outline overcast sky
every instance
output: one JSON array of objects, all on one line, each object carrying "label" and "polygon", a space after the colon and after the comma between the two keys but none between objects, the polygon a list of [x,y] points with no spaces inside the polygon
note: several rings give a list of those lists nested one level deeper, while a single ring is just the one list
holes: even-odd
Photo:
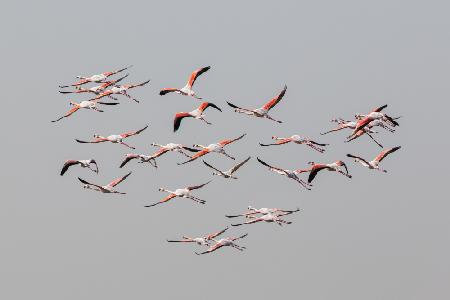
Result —
[{"label": "overcast sky", "polygon": [[[447,162],[449,142],[448,134],[450,47],[448,5],[443,1],[379,1],[226,1],[165,1],[155,2],[79,1],[63,4],[58,1],[4,2],[0,13],[2,105],[2,158],[0,216],[0,299],[170,299],[189,298],[288,299],[450,299],[450,206],[447,189],[448,178]],[[121,170],[118,166],[129,149],[117,144],[77,144],[74,139],[90,139],[94,133],[108,135],[141,128],[150,125],[141,135],[127,139],[138,153],[149,154],[156,149],[150,143],[208,144],[247,133],[245,138],[226,148],[239,161],[251,155],[253,159],[237,173],[239,180],[216,179],[194,194],[208,202],[203,206],[182,198],[153,208],[142,207],[166,197],[158,188],[175,189],[212,180],[211,172],[199,160],[181,167],[176,164],[186,158],[173,152],[158,159],[159,170],[133,161]],[[83,110],[56,124],[49,122],[69,110],[69,100],[82,101],[90,97],[58,94],[58,85],[74,82],[77,75],[92,75],[133,64],[125,83],[138,83],[151,78],[149,85],[129,92],[141,101],[140,105],[121,96],[119,106],[105,107],[105,113]],[[387,103],[386,114],[403,117],[394,135],[382,130],[374,136],[386,147],[401,145],[402,149],[382,162],[387,174],[369,170],[346,158],[347,152],[372,159],[381,149],[366,137],[344,144],[348,131],[322,136],[318,133],[331,128],[330,118],[351,118],[356,113],[363,113]],[[244,253],[228,247],[209,255],[197,256],[198,245],[166,243],[183,235],[199,236],[228,227],[230,220],[223,215],[243,212],[248,205],[289,209],[302,208],[302,212],[285,218],[294,223],[282,227],[268,223],[230,228],[226,235],[250,234],[238,243],[248,248]],[[210,65],[211,69],[196,81],[195,92],[223,109],[206,111],[211,127],[197,120],[184,120],[178,133],[171,132],[174,113],[193,110],[200,101],[174,94],[162,97],[157,94],[162,87],[182,87],[193,69]],[[340,159],[347,161],[352,179],[330,172],[319,174],[310,193],[293,181],[268,171],[255,161],[257,156],[272,164],[291,169],[306,167],[308,161],[328,163]],[[251,108],[261,106],[288,84],[286,96],[271,112],[283,125],[234,113],[225,101]],[[261,148],[258,142],[268,143],[272,135],[287,136],[298,134],[331,144],[323,155],[301,144]],[[126,196],[102,194],[83,189],[76,176],[103,185],[131,170],[133,174],[118,187]],[[96,158],[100,169],[99,175],[75,166],[63,178],[58,174],[65,159],[83,159]],[[204,159],[225,171],[235,162],[213,153]]]}]

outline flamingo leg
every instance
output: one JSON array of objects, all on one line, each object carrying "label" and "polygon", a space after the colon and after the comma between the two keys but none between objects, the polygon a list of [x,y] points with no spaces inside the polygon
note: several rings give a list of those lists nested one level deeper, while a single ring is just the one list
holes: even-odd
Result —
[{"label": "flamingo leg", "polygon": [[124,92],[126,91],[122,92],[122,96],[123,95],[127,97],[132,100],[133,100],[138,103],[139,103],[139,100],[136,99],[132,97],[126,92]]},{"label": "flamingo leg", "polygon": [[120,141],[122,142],[118,142],[121,144],[131,149],[135,149],[136,148],[129,145],[124,142]]}]

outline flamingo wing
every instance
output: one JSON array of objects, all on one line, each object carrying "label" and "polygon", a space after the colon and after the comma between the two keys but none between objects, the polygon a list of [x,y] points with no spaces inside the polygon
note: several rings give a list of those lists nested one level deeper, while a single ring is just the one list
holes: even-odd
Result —
[{"label": "flamingo wing", "polygon": [[274,167],[268,164],[257,157],[257,160],[262,164],[270,169],[276,170],[284,172],[286,171],[282,169],[277,167]]},{"label": "flamingo wing", "polygon": [[243,138],[246,134],[247,133],[245,133],[240,136],[234,139],[229,139],[220,141],[218,144],[223,147],[224,146],[228,144],[232,143]]},{"label": "flamingo wing", "polygon": [[213,233],[206,236],[205,238],[206,240],[210,240],[222,234],[228,230],[228,227],[226,227],[226,228],[218,232]]},{"label": "flamingo wing", "polygon": [[150,205],[144,206],[147,207],[152,207],[168,201],[176,197],[176,195],[174,194],[169,194],[169,195],[160,201]]},{"label": "flamingo wing", "polygon": [[120,168],[124,167],[129,161],[135,159],[139,157],[139,155],[137,154],[127,154],[125,158],[120,165]]},{"label": "flamingo wing", "polygon": [[275,97],[268,102],[263,106],[263,109],[268,110],[272,109],[275,105],[279,103],[284,96],[286,92],[287,88],[287,85],[285,85],[283,89],[280,93],[280,94]]},{"label": "flamingo wing", "polygon": [[220,173],[224,173],[223,172],[217,169],[211,165],[207,163],[207,162],[203,160],[203,163],[210,168]]},{"label": "flamingo wing", "polygon": [[211,180],[205,183],[200,185],[187,187],[188,190],[192,190],[199,189],[208,184],[213,180]]},{"label": "flamingo wing", "polygon": [[119,184],[123,181],[130,175],[131,175],[132,172],[130,171],[129,173],[120,178],[114,180],[107,185],[110,187],[114,187]]},{"label": "flamingo wing", "polygon": [[388,106],[387,104],[385,105],[383,105],[379,107],[372,110],[372,112],[380,112],[381,111]]},{"label": "flamingo wing", "polygon": [[398,146],[387,150],[382,151],[374,160],[380,162],[388,155],[391,153],[392,153],[400,149],[401,147],[402,146]]},{"label": "flamingo wing", "polygon": [[75,165],[79,163],[79,161],[75,160],[67,160],[64,164],[62,169],[60,173],[61,176],[63,176],[65,172],[70,168],[68,167]]},{"label": "flamingo wing", "polygon": [[159,94],[162,96],[172,92],[180,92],[180,90],[176,88],[165,88],[161,90]]},{"label": "flamingo wing", "polygon": [[78,106],[79,105],[75,106],[68,111],[65,115],[57,119],[52,121],[53,122],[57,122],[64,118],[65,118],[70,116],[81,108]]},{"label": "flamingo wing", "polygon": [[208,102],[204,102],[199,106],[199,110],[202,112],[209,107],[212,107],[222,112],[222,111],[219,107],[212,103]]},{"label": "flamingo wing", "polygon": [[123,138],[126,138],[132,136],[137,135],[149,127],[148,126],[147,124],[145,127],[136,131],[130,132],[125,133],[120,135],[122,139]]},{"label": "flamingo wing", "polygon": [[175,132],[179,129],[182,119],[186,117],[193,117],[187,112],[179,112],[181,113],[177,113],[174,118],[174,132]]},{"label": "flamingo wing", "polygon": [[84,184],[94,186],[98,188],[102,189],[103,187],[99,185],[90,183],[83,179],[79,177],[78,176],[79,181],[83,183]]},{"label": "flamingo wing", "polygon": [[259,142],[260,146],[264,146],[279,145],[285,144],[291,142],[291,139],[289,138],[284,138],[286,139],[277,140],[275,143],[265,144],[260,143]]},{"label": "flamingo wing", "polygon": [[370,166],[369,162],[368,162],[364,159],[358,156],[352,155],[353,154],[348,154],[345,156],[349,157],[359,160],[363,162],[369,166]]},{"label": "flamingo wing", "polygon": [[180,163],[177,164],[180,165],[188,163],[193,161],[200,157],[205,155],[209,153],[210,151],[208,149],[204,149],[198,152],[194,155],[193,154],[192,158],[184,162]]},{"label": "flamingo wing", "polygon": [[319,171],[320,171],[326,168],[326,166],[324,165],[314,165],[311,169],[311,171],[308,178],[308,183],[311,183],[314,179]]},{"label": "flamingo wing", "polygon": [[248,162],[251,158],[251,156],[249,156],[249,157],[240,163],[234,166],[230,171],[231,171],[230,173],[232,174],[238,170],[241,166]]},{"label": "flamingo wing", "polygon": [[191,74],[188,80],[188,85],[191,89],[194,84],[196,80],[199,76],[207,71],[212,67],[208,66],[207,67],[203,67],[196,70],[192,73]]}]

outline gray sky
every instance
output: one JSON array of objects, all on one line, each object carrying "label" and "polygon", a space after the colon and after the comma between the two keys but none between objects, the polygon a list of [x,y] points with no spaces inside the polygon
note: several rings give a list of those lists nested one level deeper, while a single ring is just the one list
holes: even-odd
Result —
[{"label": "gray sky", "polygon": [[[437,165],[448,156],[449,69],[450,65],[449,6],[443,1],[274,1],[270,4],[259,1],[165,1],[160,3],[76,1],[67,7],[56,1],[24,3],[3,3],[0,18],[2,45],[2,158],[0,216],[0,273],[1,299],[135,299],[192,297],[226,299],[225,293],[240,298],[301,297],[307,299],[449,299],[450,205],[446,199],[447,168]],[[204,207],[180,198],[150,210],[142,207],[166,196],[156,189],[161,186],[171,189],[205,182],[213,176],[199,161],[179,167],[175,164],[185,158],[172,152],[159,160],[159,170],[132,162],[124,169],[117,168],[128,149],[117,144],[85,145],[75,143],[74,138],[87,139],[95,133],[110,134],[141,128],[148,123],[150,129],[128,140],[141,153],[151,153],[151,142],[211,143],[246,132],[246,138],[228,147],[228,152],[241,160],[250,155],[285,168],[303,168],[308,161],[329,162],[344,158],[348,163],[353,180],[331,173],[319,174],[313,191],[307,192],[292,181],[267,171],[253,159],[238,174],[237,182],[216,177],[211,184],[195,194],[208,201]],[[130,92],[142,101],[139,105],[124,98],[118,107],[106,107],[107,112],[82,111],[57,124],[49,122],[69,109],[67,96],[58,94],[58,85],[73,82],[76,75],[90,75],[130,65],[134,65],[126,82],[137,83],[151,78],[150,85]],[[402,145],[402,149],[382,162],[389,173],[372,172],[346,159],[346,152],[371,158],[380,151],[366,136],[350,144],[342,143],[348,131],[322,137],[318,133],[331,127],[330,118],[339,117],[349,118],[356,112],[364,113],[387,102],[387,113],[404,116],[396,134],[382,133],[376,136],[387,147]],[[240,244],[248,248],[243,254],[230,248],[197,258],[198,246],[166,244],[165,239],[211,232],[230,224],[223,215],[242,211],[250,204],[261,207],[304,208],[304,212],[290,216],[291,226],[264,224],[229,229],[230,234],[250,233]],[[171,132],[174,112],[193,110],[199,103],[193,99],[176,95],[158,96],[159,88],[170,86],[182,87],[191,71],[206,64],[213,67],[195,83],[198,94],[221,107],[224,112],[206,111],[212,126],[186,119],[178,133]],[[289,86],[285,97],[272,113],[283,125],[232,113],[225,101],[248,107],[258,107],[279,92],[285,83]],[[296,133],[333,144],[324,155],[300,145],[260,148],[258,142],[269,142],[272,135],[287,136]],[[82,189],[77,176],[103,184],[130,171],[134,173],[119,187],[129,195],[105,195]],[[64,178],[58,175],[64,159],[82,159],[94,157],[99,162],[99,176],[80,168],[71,169]],[[205,160],[225,170],[234,162],[214,153]],[[76,101],[88,98],[77,95]]]}]

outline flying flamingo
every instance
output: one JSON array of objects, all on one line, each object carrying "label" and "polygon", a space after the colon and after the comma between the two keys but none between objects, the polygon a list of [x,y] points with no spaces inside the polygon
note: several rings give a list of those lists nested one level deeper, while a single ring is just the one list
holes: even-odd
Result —
[{"label": "flying flamingo", "polygon": [[182,240],[167,240],[167,242],[172,242],[191,243],[195,243],[199,245],[210,246],[210,241],[222,234],[227,230],[228,230],[228,227],[226,227],[226,228],[218,232],[213,233],[202,237],[198,237],[192,238],[193,237],[184,236],[183,235]]},{"label": "flying flamingo", "polygon": [[61,85],[58,87],[63,88],[64,88],[72,86],[79,86],[85,84],[89,82],[95,82],[99,83],[103,81],[107,78],[111,76],[121,72],[128,69],[133,66],[130,65],[130,66],[117,70],[110,72],[106,72],[99,74],[93,75],[89,77],[77,76],[76,77],[80,79],[79,81],[73,84],[67,85]]},{"label": "flying flamingo", "polygon": [[309,185],[297,176],[297,175],[299,172],[295,170],[294,171],[292,170],[283,169],[276,167],[270,165],[258,158],[256,159],[263,165],[269,168],[269,170],[279,174],[282,175],[287,176],[287,177],[296,181],[302,185],[304,187],[309,190],[310,190],[310,187],[307,186]]},{"label": "flying flamingo", "polygon": [[402,147],[400,146],[396,146],[398,147],[391,148],[383,151],[372,160],[368,161],[358,156],[353,155],[351,154],[347,154],[347,156],[355,159],[355,162],[359,162],[360,163],[364,166],[370,169],[373,169],[378,170],[383,172],[387,172],[386,170],[382,169],[379,167],[379,163],[388,155],[400,149]]},{"label": "flying flamingo", "polygon": [[286,221],[280,218],[284,216],[300,211],[300,209],[297,209],[297,210],[289,212],[282,212],[275,214],[270,212],[261,216],[257,217],[251,215],[247,216],[249,220],[242,223],[234,224],[230,224],[233,226],[239,226],[248,224],[252,224],[264,221],[270,223],[274,222],[281,226],[284,224],[290,224],[293,222]]},{"label": "flying flamingo", "polygon": [[203,163],[210,168],[216,171],[216,172],[213,173],[213,175],[223,176],[221,177],[228,178],[236,179],[238,178],[232,175],[243,165],[249,161],[251,157],[248,157],[247,159],[234,166],[228,170],[224,172],[217,169],[209,164],[203,160]]},{"label": "flying flamingo", "polygon": [[374,120],[379,119],[385,122],[391,126],[394,127],[399,126],[399,123],[391,117],[383,113],[381,113],[382,110],[387,107],[387,105],[383,105],[383,106],[377,108],[373,110],[365,117],[357,122],[356,126],[352,133],[348,138],[349,139],[353,137],[357,132],[367,126],[370,122]]},{"label": "flying flamingo", "polygon": [[[372,135],[372,133],[379,133],[375,131],[371,129],[371,128],[375,126],[379,126],[378,120],[374,120],[362,129],[357,132],[352,138],[346,141],[346,142],[350,142],[350,141],[359,137],[365,134],[369,136],[376,144],[382,148],[383,147]],[[357,121],[347,121],[341,118],[337,118],[339,119],[334,119],[330,121],[338,123],[337,127],[321,134],[322,135],[324,135],[333,132],[339,131],[343,129],[349,128],[350,129],[355,129],[357,124]]]},{"label": "flying flamingo", "polygon": [[[348,170],[346,164],[342,161],[339,160],[335,162],[328,164],[315,164],[314,162],[310,162],[308,163],[312,166],[308,169],[304,169],[304,170],[301,169],[294,171],[298,174],[306,172],[310,172],[308,179],[308,184],[310,184],[316,176],[318,172],[322,170],[335,171],[349,178],[353,178],[352,177],[348,172]],[[345,168],[346,172],[344,172],[339,168],[342,166]]]},{"label": "flying flamingo", "polygon": [[174,122],[174,132],[175,132],[179,129],[182,119],[186,117],[190,117],[204,121],[206,124],[211,125],[211,123],[210,123],[204,119],[205,116],[203,112],[209,107],[212,107],[222,112],[222,111],[219,107],[212,103],[208,102],[202,102],[198,108],[190,112],[179,112],[175,115]]},{"label": "flying flamingo", "polygon": [[207,71],[212,67],[208,66],[207,67],[203,67],[196,70],[191,74],[186,85],[182,88],[181,89],[175,88],[165,88],[160,91],[160,95],[162,96],[168,93],[175,92],[175,93],[187,96],[191,96],[197,99],[201,99],[203,98],[197,96],[193,90],[193,86],[196,80],[199,76]]},{"label": "flying flamingo", "polygon": [[247,248],[240,246],[239,246],[235,243],[234,242],[247,236],[249,234],[244,234],[244,235],[237,237],[230,237],[218,240],[212,239],[214,240],[215,244],[205,251],[200,253],[196,252],[197,255],[207,254],[215,251],[225,246],[230,246],[240,251],[242,251]]},{"label": "flying flamingo", "polygon": [[194,190],[199,189],[210,183],[212,181],[209,181],[205,183],[200,185],[182,188],[180,189],[176,189],[175,191],[171,191],[164,188],[159,188],[159,191],[161,191],[169,193],[169,195],[165,198],[160,201],[150,205],[144,206],[147,207],[152,207],[168,201],[176,197],[187,198],[192,200],[200,204],[204,204],[207,202],[204,200],[200,199],[197,197],[191,195],[191,191]]},{"label": "flying flamingo", "polygon": [[227,145],[232,143],[242,138],[246,135],[244,132],[244,134],[237,138],[233,139],[226,139],[214,144],[211,144],[207,146],[199,145],[195,145],[193,146],[204,149],[192,156],[193,157],[189,160],[178,164],[179,165],[185,164],[193,161],[200,157],[212,152],[214,152],[222,154],[234,160],[236,159],[227,154],[223,148]]},{"label": "flying flamingo", "polygon": [[[78,164],[83,168],[87,168],[94,172],[98,174],[98,166],[95,160],[94,159],[90,159],[88,160],[66,160],[60,173],[61,176],[63,176],[69,168],[70,167]],[[91,168],[90,164],[94,164],[96,168],[95,169]]]},{"label": "flying flamingo", "polygon": [[181,144],[169,143],[165,145],[156,144],[155,142],[150,145],[160,147],[160,149],[154,153],[150,155],[134,154],[127,154],[125,158],[119,167],[121,168],[131,160],[134,159],[140,159],[139,163],[150,162],[156,169],[157,167],[156,161],[155,159],[160,156],[166,153],[173,151],[180,153],[189,158],[192,157],[183,151],[186,150],[192,152],[199,152],[200,150],[188,147]]},{"label": "flying flamingo", "polygon": [[104,193],[106,193],[126,194],[127,193],[117,191],[113,189],[115,186],[119,184],[127,178],[131,173],[130,171],[129,173],[120,178],[114,180],[108,184],[103,186],[102,186],[95,184],[90,183],[85,180],[78,177],[79,181],[80,181],[84,184],[83,188],[90,189]]},{"label": "flying flamingo", "polygon": [[280,123],[282,123],[282,121],[276,120],[269,116],[268,113],[275,105],[279,103],[285,94],[287,89],[287,88],[286,84],[284,88],[280,93],[280,94],[275,97],[268,102],[263,106],[259,108],[253,110],[239,107],[229,102],[227,102],[229,106],[230,106],[235,109],[235,112],[242,113],[253,116],[263,118],[267,118],[273,121]]},{"label": "flying flamingo", "polygon": [[260,143],[261,146],[265,146],[280,145],[288,143],[293,142],[297,144],[304,144],[321,153],[322,153],[326,150],[324,149],[316,146],[320,146],[322,147],[330,145],[328,144],[320,143],[313,141],[308,138],[302,138],[301,136],[297,135],[292,135],[291,137],[283,138],[278,137],[276,136],[272,136],[272,139],[276,141],[275,143],[268,144],[264,144]]},{"label": "flying flamingo", "polygon": [[123,142],[123,139],[136,135],[137,135],[143,131],[149,126],[147,124],[145,127],[139,130],[125,133],[117,135],[110,135],[106,137],[101,136],[97,134],[94,134],[94,136],[95,140],[91,141],[84,141],[76,139],[77,143],[100,143],[105,142],[118,143],[123,145],[129,148],[134,149],[136,149]]},{"label": "flying flamingo", "polygon": [[246,217],[252,216],[257,214],[261,214],[263,215],[271,213],[276,215],[280,213],[292,213],[300,210],[301,209],[293,210],[285,210],[277,208],[260,208],[258,209],[251,206],[248,206],[248,211],[242,214],[234,215],[226,215],[227,218],[234,218],[242,216],[248,218]]},{"label": "flying flamingo", "polygon": [[120,168],[124,167],[128,162],[134,159],[139,159],[138,163],[150,163],[153,167],[157,168],[157,166],[156,162],[152,156],[142,155],[144,154],[139,154],[129,153],[128,155],[127,153],[125,158],[120,165]]},{"label": "flying flamingo", "polygon": [[93,100],[97,100],[102,98],[106,96],[114,95],[118,94],[123,95],[136,102],[139,103],[139,100],[136,99],[130,96],[127,92],[129,90],[134,88],[143,86],[149,83],[151,81],[149,80],[146,81],[138,84],[135,84],[121,85],[119,86],[115,85],[110,89],[104,91],[98,94]]},{"label": "flying flamingo", "polygon": [[[86,89],[82,88],[79,86],[75,86],[75,90],[73,91],[59,91],[59,93],[66,94],[77,93],[75,94],[84,93],[92,93],[98,95],[102,91],[111,86],[116,84],[128,76],[130,75],[126,73],[126,75],[118,79],[110,81],[106,81],[100,85],[96,86]],[[108,97],[115,100],[119,100],[118,99],[111,96]]]},{"label": "flying flamingo", "polygon": [[104,111],[97,108],[96,104],[107,105],[116,105],[120,103],[97,102],[93,101],[83,101],[79,103],[74,102],[70,100],[70,105],[74,106],[64,115],[55,120],[52,120],[52,122],[57,122],[63,119],[63,118],[67,118],[69,117],[80,109],[82,108],[87,109],[91,109],[98,112],[104,112]]}]

